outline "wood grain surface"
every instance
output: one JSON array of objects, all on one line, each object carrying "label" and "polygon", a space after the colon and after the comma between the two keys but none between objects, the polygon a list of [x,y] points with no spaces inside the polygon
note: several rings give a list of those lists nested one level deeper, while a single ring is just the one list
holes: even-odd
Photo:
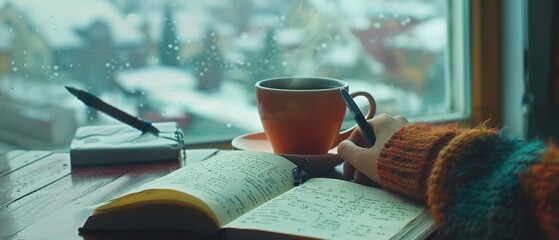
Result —
[{"label": "wood grain surface", "polygon": [[[83,224],[91,212],[92,206],[101,203],[126,192],[140,185],[165,175],[181,167],[203,160],[216,153],[218,149],[187,150],[187,157],[184,161],[144,164],[71,168],[68,153],[51,153],[43,151],[11,151],[0,155],[0,239],[122,239],[155,238],[164,237],[159,233],[114,233],[99,235],[80,235],[78,230]],[[177,236],[184,237],[185,235],[174,233],[165,233],[170,239]]]}]

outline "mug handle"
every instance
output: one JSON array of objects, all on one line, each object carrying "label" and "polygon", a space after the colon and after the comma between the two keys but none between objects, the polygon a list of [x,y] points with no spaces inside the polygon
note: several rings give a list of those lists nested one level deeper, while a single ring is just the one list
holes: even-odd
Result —
[{"label": "mug handle", "polygon": [[[353,98],[360,96],[362,96],[366,98],[369,104],[369,109],[364,118],[368,120],[371,119],[375,116],[376,110],[376,102],[374,98],[370,93],[362,91],[352,93],[349,95]],[[333,148],[337,146],[340,142],[348,138],[353,130],[358,126],[356,123],[355,125],[339,133],[332,147],[330,148]]]}]

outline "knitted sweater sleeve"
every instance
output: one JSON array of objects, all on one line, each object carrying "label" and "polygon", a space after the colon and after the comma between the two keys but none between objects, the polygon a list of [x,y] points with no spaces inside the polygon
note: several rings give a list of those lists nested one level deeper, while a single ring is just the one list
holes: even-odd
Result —
[{"label": "knitted sweater sleeve", "polygon": [[559,176],[559,155],[554,145],[547,146],[540,141],[525,142],[507,138],[499,134],[497,130],[482,127],[469,129],[460,128],[455,125],[434,125],[419,123],[412,123],[403,127],[393,135],[383,148],[378,158],[377,171],[383,187],[426,203],[439,227],[439,233],[442,238],[456,239],[467,238],[496,239],[524,239],[534,237],[557,238],[559,233],[559,203],[558,198],[559,186],[555,183]]},{"label": "knitted sweater sleeve", "polygon": [[538,230],[542,231],[542,237],[549,239],[559,239],[559,184],[557,184],[559,177],[559,150],[556,145],[549,143],[547,152],[543,154],[543,162],[532,165],[527,171],[520,175],[525,193],[527,197],[529,207],[534,213],[537,223]]},{"label": "knitted sweater sleeve", "polygon": [[460,130],[454,125],[435,125],[423,123],[414,123],[404,126],[395,133],[384,146],[378,158],[377,165],[377,172],[384,188],[406,195],[418,201],[425,202],[426,200],[427,181],[434,161],[441,150]]}]

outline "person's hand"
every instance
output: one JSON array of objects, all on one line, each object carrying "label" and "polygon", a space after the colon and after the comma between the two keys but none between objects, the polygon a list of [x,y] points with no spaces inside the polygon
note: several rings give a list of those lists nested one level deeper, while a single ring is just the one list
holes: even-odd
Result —
[{"label": "person's hand", "polygon": [[387,114],[381,114],[367,121],[372,127],[376,136],[376,144],[369,148],[369,143],[359,127],[353,131],[348,139],[341,142],[338,146],[337,150],[338,154],[344,161],[344,176],[348,179],[353,179],[355,182],[367,185],[374,185],[374,183],[382,184],[377,174],[377,159],[381,150],[385,144],[396,131],[408,123],[407,119],[402,116],[393,117]]}]

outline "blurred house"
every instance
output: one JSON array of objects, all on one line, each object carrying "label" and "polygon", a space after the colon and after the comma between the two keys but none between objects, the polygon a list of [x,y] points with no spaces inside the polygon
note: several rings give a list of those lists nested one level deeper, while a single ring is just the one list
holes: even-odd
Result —
[{"label": "blurred house", "polygon": [[[362,49],[380,63],[385,74],[390,74],[395,71],[395,60],[392,54],[384,45],[385,39],[395,36],[412,27],[416,24],[425,20],[441,14],[440,9],[436,9],[437,5],[428,2],[412,1],[359,0],[345,1],[311,0],[315,5],[321,7],[322,11],[330,11],[334,12],[332,16],[340,15],[345,16],[341,20],[346,22],[350,31],[358,40]],[[328,3],[330,7],[323,7]]]},{"label": "blurred house", "polygon": [[[418,93],[423,93],[429,89],[426,88],[437,86],[429,86],[430,82],[440,74],[438,77],[444,79],[444,65],[440,65],[444,62],[444,53],[447,43],[446,30],[447,26],[446,19],[440,17],[423,21],[391,38],[387,38],[384,43],[385,47],[394,60],[394,72],[389,75],[397,84],[405,89],[412,89]],[[440,78],[435,81],[443,85]],[[444,94],[444,85],[440,92]]]},{"label": "blurred house", "polygon": [[[52,78],[78,79],[96,85],[96,81],[104,81],[108,76],[87,75],[98,71],[106,73],[114,68],[133,67],[145,65],[145,48],[143,44],[142,37],[137,27],[126,21],[126,17],[122,14],[110,3],[106,1],[82,1],[60,0],[56,1],[37,0],[8,1],[0,5],[0,29],[6,29],[12,36],[1,35],[0,44],[5,45],[7,40],[10,45],[8,49],[0,45],[0,71],[6,72],[11,70],[13,74],[24,76],[28,79],[41,80]],[[11,66],[7,68],[3,65],[7,61]],[[100,83],[99,88],[107,87]],[[103,69],[98,70],[100,64]]]},{"label": "blurred house", "polygon": [[72,98],[72,103],[79,104],[79,108],[70,107],[65,101],[69,96],[60,85],[69,82],[85,85],[89,89],[97,93],[113,89],[116,83],[113,78],[116,71],[125,68],[131,68],[146,65],[145,49],[140,32],[137,27],[133,24],[108,1],[100,0],[93,1],[49,0],[0,0],[0,87],[0,112],[6,113],[0,116],[0,139],[20,145],[31,145],[41,142],[58,145],[68,143],[77,127],[79,118],[74,109],[84,109],[83,105]]},{"label": "blurred house", "polygon": [[[344,4],[340,1],[312,0],[316,5],[324,6],[327,2],[334,5],[326,8],[335,13],[339,13],[344,16],[351,31],[359,42],[360,50],[366,53],[376,60],[380,66],[372,66],[382,79],[406,91],[416,93],[427,107],[432,105],[445,103],[447,82],[444,61],[447,44],[446,23],[444,13],[447,9],[442,9],[440,5],[427,1],[409,1],[357,0],[362,4]],[[369,65],[377,62],[369,61]]]}]

